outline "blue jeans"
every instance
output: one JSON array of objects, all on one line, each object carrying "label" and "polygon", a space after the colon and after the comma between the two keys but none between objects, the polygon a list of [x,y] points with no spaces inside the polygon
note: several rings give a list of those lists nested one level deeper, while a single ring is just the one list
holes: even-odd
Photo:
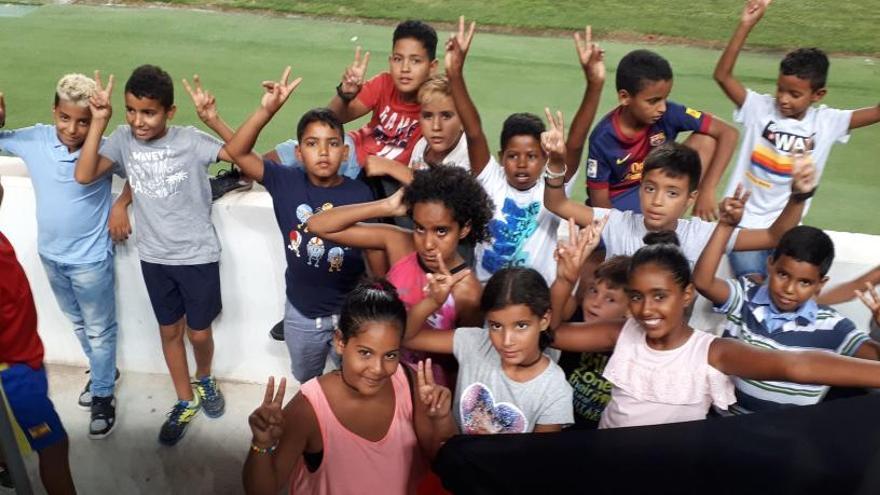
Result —
[{"label": "blue jeans", "polygon": [[[344,142],[349,148],[349,155],[340,165],[338,174],[354,179],[358,177],[361,172],[361,167],[357,161],[356,147],[353,138],[349,135],[345,133]],[[295,148],[298,144],[297,139],[290,139],[277,145],[275,150],[281,161],[281,165],[303,168],[303,163],[296,159]]]},{"label": "blue jeans", "polygon": [[81,264],[66,264],[53,261],[41,256],[41,259],[57,301],[62,311],[74,325],[74,331],[88,360],[91,371],[91,393],[93,397],[106,397],[113,394],[115,378],[117,330],[115,298],[115,278],[113,256],[109,254],[106,259],[100,262]]},{"label": "blue jeans", "polygon": [[291,359],[291,368],[294,376],[301,384],[323,374],[328,352],[338,367],[340,358],[333,348],[333,337],[339,315],[329,315],[317,318],[308,318],[302,314],[286,299],[284,322],[284,332],[285,340]]},{"label": "blue jeans", "polygon": [[767,274],[767,260],[772,254],[774,250],[758,250],[754,251],[736,251],[728,254],[730,265],[735,277],[740,277],[744,275],[755,273],[759,274],[766,278]]}]

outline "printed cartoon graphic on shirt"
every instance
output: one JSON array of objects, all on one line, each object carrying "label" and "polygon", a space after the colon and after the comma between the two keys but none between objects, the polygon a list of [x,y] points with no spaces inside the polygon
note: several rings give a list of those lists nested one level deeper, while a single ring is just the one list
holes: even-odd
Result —
[{"label": "printed cartoon graphic on shirt", "polygon": [[767,177],[761,178],[752,173],[746,174],[752,183],[764,188],[772,187],[765,179],[788,180],[791,176],[794,152],[812,152],[814,145],[814,135],[804,136],[779,131],[774,121],[769,121],[762,132],[762,140],[756,143],[751,155],[751,165],[756,173],[763,172]]},{"label": "printed cartoon graphic on shirt", "polygon": [[184,169],[184,164],[173,160],[173,154],[169,147],[160,150],[152,151],[131,151],[127,163],[129,182],[134,192],[151,198],[158,199],[170,197],[178,192],[181,184],[189,178],[189,174]]},{"label": "printed cartoon graphic on shirt", "polygon": [[307,248],[308,258],[307,265],[318,267],[321,258],[325,251],[324,242],[318,237],[314,237],[308,241]]},{"label": "printed cartoon graphic on shirt", "polygon": [[290,243],[288,245],[288,249],[294,252],[297,257],[301,257],[299,250],[302,240],[302,234],[295,230],[291,230],[289,234]]},{"label": "printed cartoon graphic on shirt", "polygon": [[337,246],[330,249],[328,253],[329,272],[337,272],[341,271],[344,258],[344,251],[342,247]]},{"label": "printed cartoon graphic on shirt", "polygon": [[493,239],[492,248],[486,250],[483,256],[482,265],[489,273],[494,273],[503,268],[508,267],[525,266],[530,253],[524,251],[524,244],[538,227],[538,217],[542,206],[540,202],[533,202],[524,207],[519,207],[512,198],[505,198],[502,211],[505,220],[492,219],[489,224],[489,229]]},{"label": "printed cartoon graphic on shirt", "polygon": [[387,104],[379,115],[379,125],[372,128],[372,137],[381,148],[374,154],[390,159],[394,159],[405,150],[418,125],[418,120],[409,117],[403,116],[392,110]]},{"label": "printed cartoon graphic on shirt", "polygon": [[455,306],[455,301],[451,293],[440,308],[433,313],[426,319],[426,323],[431,327],[437,329],[451,329],[455,328],[455,319],[456,315]]},{"label": "printed cartoon graphic on shirt", "polygon": [[307,204],[300,204],[296,209],[296,215],[301,223],[295,228],[298,230],[302,229],[304,232],[308,232],[308,229],[306,223],[310,217],[314,214],[312,207]]},{"label": "printed cartoon graphic on shirt", "polygon": [[461,428],[463,434],[523,433],[528,431],[528,422],[523,413],[516,405],[505,402],[496,404],[492,393],[487,386],[479,382],[475,382],[467,387],[462,394],[460,405]]},{"label": "printed cartoon graphic on shirt", "polygon": [[[327,251],[323,240],[317,237],[313,237],[306,242],[306,251],[308,259],[306,264],[317,268],[323,255],[327,252],[328,272],[341,272],[346,248],[336,246],[331,248]],[[305,234],[309,233],[306,222],[313,215],[334,208],[332,203],[327,202],[315,210],[309,205],[305,203],[299,205],[296,209],[296,216],[301,223],[289,232],[289,243],[287,247],[295,253],[297,257],[301,257],[299,249],[305,239]]]}]

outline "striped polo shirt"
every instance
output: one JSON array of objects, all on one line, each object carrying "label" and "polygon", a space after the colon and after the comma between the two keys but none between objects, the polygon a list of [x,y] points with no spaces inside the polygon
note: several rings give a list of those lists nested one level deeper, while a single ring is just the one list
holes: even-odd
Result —
[{"label": "striped polo shirt", "polygon": [[[714,311],[726,314],[723,336],[735,338],[752,345],[768,349],[800,351],[805,350],[825,350],[851,357],[869,337],[867,333],[856,328],[853,322],[830,307],[817,305],[811,298],[793,313],[783,313],[776,309],[771,300],[766,285],[756,284],[746,277],[726,280],[731,291],[728,300]],[[755,380],[733,377],[736,389],[737,403],[729,408],[731,413],[740,414],[768,410],[794,405],[811,405],[820,402],[828,390],[828,386],[791,383],[787,382]]]}]

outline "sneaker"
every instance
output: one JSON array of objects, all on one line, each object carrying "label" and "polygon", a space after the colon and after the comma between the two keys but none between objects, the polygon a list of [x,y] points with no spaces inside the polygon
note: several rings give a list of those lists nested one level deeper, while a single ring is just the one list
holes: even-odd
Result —
[{"label": "sneaker", "polygon": [[273,326],[269,333],[271,338],[277,341],[285,341],[283,319]]},{"label": "sneaker", "polygon": [[[91,411],[92,400],[91,391],[91,379],[89,379],[86,384],[84,388],[81,392],[78,399],[78,407],[83,410],[87,411]],[[120,372],[118,368],[115,369],[115,379],[114,383],[118,386],[121,376]],[[86,370],[86,375],[90,374],[90,370]]]},{"label": "sneaker", "polygon": [[225,400],[213,376],[209,376],[192,383],[195,387],[196,393],[198,395],[205,413],[208,417],[215,418],[222,416],[225,410]]},{"label": "sneaker", "polygon": [[116,400],[112,395],[108,397],[93,397],[91,403],[91,419],[89,429],[89,437],[92,439],[102,439],[108,436],[114,430],[116,423],[116,414],[115,416]]},{"label": "sneaker", "polygon": [[8,470],[4,466],[0,465],[0,486],[5,488],[14,489],[14,484],[11,475]]},{"label": "sneaker", "polygon": [[241,172],[237,168],[233,168],[221,170],[215,176],[210,178],[210,183],[213,202],[229,192],[239,190],[250,190],[253,186],[253,181],[242,176]]},{"label": "sneaker", "polygon": [[168,418],[161,427],[158,440],[164,445],[173,446],[183,437],[189,424],[199,411],[200,407],[197,395],[193,401],[185,401],[179,400],[168,414]]}]

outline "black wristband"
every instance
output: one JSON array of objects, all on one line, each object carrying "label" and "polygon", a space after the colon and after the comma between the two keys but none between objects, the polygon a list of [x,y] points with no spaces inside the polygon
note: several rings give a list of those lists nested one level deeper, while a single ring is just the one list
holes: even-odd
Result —
[{"label": "black wristband", "polygon": [[790,194],[792,199],[797,202],[803,202],[810,198],[814,196],[815,193],[818,188],[818,186],[807,192],[794,193]]},{"label": "black wristband", "polygon": [[342,87],[343,83],[341,81],[336,88],[336,92],[339,97],[343,102],[348,103],[355,99],[358,93],[346,93],[342,91]]},{"label": "black wristband", "polygon": [[554,185],[550,183],[550,179],[544,179],[545,187],[546,187],[554,189],[559,189],[563,188],[565,184],[564,182],[560,184],[556,185]]}]

